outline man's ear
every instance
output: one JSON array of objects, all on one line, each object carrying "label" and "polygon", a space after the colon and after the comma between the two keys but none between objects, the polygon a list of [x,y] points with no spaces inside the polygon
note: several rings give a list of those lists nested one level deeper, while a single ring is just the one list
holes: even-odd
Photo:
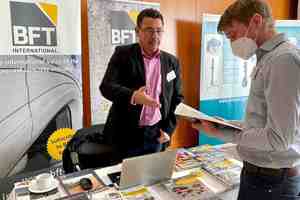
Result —
[{"label": "man's ear", "polygon": [[254,13],[253,19],[252,19],[254,24],[258,26],[261,26],[263,23],[263,18],[260,14],[256,13],[255,15]]}]

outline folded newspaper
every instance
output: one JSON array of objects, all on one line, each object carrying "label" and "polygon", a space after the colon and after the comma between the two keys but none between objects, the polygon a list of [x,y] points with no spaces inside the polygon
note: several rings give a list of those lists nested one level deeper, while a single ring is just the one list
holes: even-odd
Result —
[{"label": "folded newspaper", "polygon": [[183,103],[180,103],[177,107],[175,111],[175,114],[179,116],[183,116],[183,117],[188,119],[192,121],[203,120],[211,122],[221,126],[242,130],[242,127],[235,123],[233,123],[224,119],[222,119],[218,117],[213,117],[205,114]]}]

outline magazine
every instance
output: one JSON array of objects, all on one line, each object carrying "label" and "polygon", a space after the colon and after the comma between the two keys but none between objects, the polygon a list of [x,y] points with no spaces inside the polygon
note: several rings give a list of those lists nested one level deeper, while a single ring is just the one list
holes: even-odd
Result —
[{"label": "magazine", "polygon": [[198,170],[188,175],[174,179],[169,180],[163,183],[162,183],[171,194],[172,195],[174,199],[183,200],[191,200],[208,199],[214,196],[215,196],[214,192],[206,185],[201,181],[201,177],[205,174],[200,170]]},{"label": "magazine", "polygon": [[195,159],[200,163],[200,167],[201,166],[206,163],[212,163],[224,160],[225,159],[225,155],[224,152],[223,152],[217,148],[214,147],[210,145],[200,145],[202,146],[193,147],[186,150],[192,154],[193,154],[194,158]]},{"label": "magazine", "polygon": [[236,123],[232,123],[232,122],[226,120],[219,117],[213,117],[205,114],[183,103],[180,103],[177,107],[175,111],[175,114],[179,116],[181,116],[191,121],[203,120],[211,122],[218,126],[232,128],[238,130],[242,130],[242,127]]},{"label": "magazine", "polygon": [[111,192],[107,194],[106,197],[107,200],[124,200],[119,192]]},{"label": "magazine", "polygon": [[226,184],[232,187],[238,185],[240,182],[240,176],[242,168],[242,164],[238,161],[234,159],[226,159],[228,158],[224,159],[224,160],[216,162],[203,164],[202,167],[205,170],[209,173],[214,176],[221,181]]},{"label": "magazine", "polygon": [[203,146],[194,147],[187,149],[189,152],[193,154],[195,159],[199,161],[201,164],[200,166],[206,171],[213,176],[227,185],[231,187],[236,185],[239,184],[240,180],[240,175],[242,167],[242,163],[236,159],[228,158],[228,156],[220,149],[210,145],[201,145]]},{"label": "magazine", "polygon": [[200,163],[195,159],[193,154],[186,150],[181,148],[182,149],[178,149],[176,157],[176,171],[184,170],[193,168],[201,166],[200,165]]},{"label": "magazine", "polygon": [[57,199],[60,200],[88,200],[90,199],[86,193],[79,193],[69,196],[68,196],[61,198]]},{"label": "magazine", "polygon": [[158,200],[159,198],[158,196],[154,196],[154,195],[147,187],[143,186],[138,186],[126,190],[122,190],[121,193],[124,198],[124,199],[129,200]]},{"label": "magazine", "polygon": [[89,199],[102,200],[125,200],[122,197],[120,192],[114,187],[106,187],[105,189],[95,190],[91,192],[87,193],[89,194]]},{"label": "magazine", "polygon": [[83,171],[82,171],[70,174],[64,175],[58,178],[65,191],[68,195],[72,195],[83,192],[101,190],[101,189],[106,187],[106,186],[98,176],[91,170],[85,170]]}]

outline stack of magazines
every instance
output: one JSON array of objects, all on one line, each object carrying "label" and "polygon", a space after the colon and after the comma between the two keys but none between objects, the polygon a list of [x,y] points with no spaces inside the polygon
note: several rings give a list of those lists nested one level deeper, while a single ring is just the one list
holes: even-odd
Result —
[{"label": "stack of magazines", "polygon": [[220,149],[210,145],[205,145],[201,146],[195,147],[188,149],[188,150],[200,164],[201,168],[203,169],[216,178],[221,181],[225,184],[231,187],[233,187],[239,184],[240,179],[240,175],[242,168],[242,164],[240,161],[230,158],[223,152]]}]

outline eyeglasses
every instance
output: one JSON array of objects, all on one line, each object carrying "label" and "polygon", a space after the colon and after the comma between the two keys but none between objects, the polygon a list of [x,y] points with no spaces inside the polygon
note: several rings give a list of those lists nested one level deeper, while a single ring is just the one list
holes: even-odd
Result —
[{"label": "eyeglasses", "polygon": [[156,33],[159,35],[163,35],[161,34],[165,31],[161,29],[148,28],[144,28],[146,29],[141,29],[142,31],[150,35],[154,35]]}]

